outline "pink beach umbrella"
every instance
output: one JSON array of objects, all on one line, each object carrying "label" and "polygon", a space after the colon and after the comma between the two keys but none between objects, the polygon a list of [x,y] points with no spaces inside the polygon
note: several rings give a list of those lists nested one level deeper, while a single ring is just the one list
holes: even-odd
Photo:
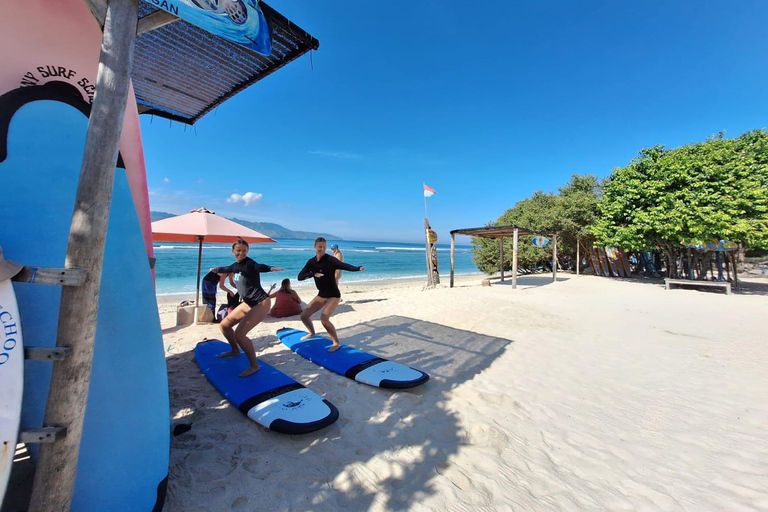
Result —
[{"label": "pink beach umbrella", "polygon": [[204,241],[211,243],[232,243],[239,238],[251,243],[277,243],[274,239],[220,216],[205,208],[200,208],[189,213],[153,222],[151,225],[153,242],[199,242],[195,305],[199,305],[200,278],[201,274],[202,245]]}]

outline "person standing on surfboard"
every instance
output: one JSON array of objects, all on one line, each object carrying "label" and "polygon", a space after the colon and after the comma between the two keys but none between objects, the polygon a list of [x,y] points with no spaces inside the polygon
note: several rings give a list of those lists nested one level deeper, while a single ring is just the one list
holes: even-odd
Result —
[{"label": "person standing on surfboard", "polygon": [[318,295],[314,297],[301,314],[301,319],[308,331],[307,335],[301,338],[303,342],[316,335],[311,317],[314,313],[322,309],[321,321],[333,343],[327,351],[332,352],[339,349],[340,345],[334,325],[330,321],[330,317],[338,305],[341,297],[336,278],[335,270],[363,271],[364,267],[350,265],[326,254],[326,239],[319,237],[314,241],[315,256],[309,259],[298,275],[298,280],[302,281],[310,277],[314,277],[315,284],[318,290]]},{"label": "person standing on surfboard", "polygon": [[250,367],[241,373],[239,377],[246,377],[258,371],[259,366],[253,345],[248,336],[248,332],[263,320],[270,311],[271,303],[268,292],[263,291],[260,280],[260,273],[284,271],[284,268],[272,267],[258,263],[248,257],[249,246],[246,241],[239,239],[232,245],[232,251],[237,261],[229,266],[212,268],[211,271],[221,274],[234,274],[234,280],[242,302],[220,322],[220,330],[232,347],[231,351],[222,353],[219,357],[239,356],[241,347],[250,362]]}]

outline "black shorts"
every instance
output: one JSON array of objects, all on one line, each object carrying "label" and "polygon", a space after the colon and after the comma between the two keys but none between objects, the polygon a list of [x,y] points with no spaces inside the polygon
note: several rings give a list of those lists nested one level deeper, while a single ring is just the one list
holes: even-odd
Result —
[{"label": "black shorts", "polygon": [[263,302],[266,297],[262,298],[256,299],[243,298],[242,302],[246,304],[251,308]]}]

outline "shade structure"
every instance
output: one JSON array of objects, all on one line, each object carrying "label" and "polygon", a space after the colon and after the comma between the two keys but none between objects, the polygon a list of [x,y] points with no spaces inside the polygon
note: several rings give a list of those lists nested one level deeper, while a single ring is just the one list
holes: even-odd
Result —
[{"label": "shade structure", "polygon": [[190,213],[152,222],[152,237],[155,242],[195,242],[199,243],[195,304],[199,306],[199,293],[203,242],[216,243],[234,243],[238,238],[250,243],[277,243],[274,239],[223,217],[217,215],[213,212],[204,208],[193,210]]}]

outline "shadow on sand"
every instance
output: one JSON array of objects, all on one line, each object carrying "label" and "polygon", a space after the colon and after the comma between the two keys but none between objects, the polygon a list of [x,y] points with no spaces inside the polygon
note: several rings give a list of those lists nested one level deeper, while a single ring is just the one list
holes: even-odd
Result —
[{"label": "shadow on sand", "polygon": [[250,421],[218,394],[196,366],[191,351],[168,357],[172,416],[175,424],[191,424],[191,430],[172,438],[169,490],[166,506],[167,511],[252,509],[287,510],[367,510],[374,504],[387,510],[407,510],[437,491],[431,480],[446,467],[465,441],[456,413],[445,409],[446,394],[490,366],[512,340],[491,337],[405,317],[391,316],[338,331],[344,344],[429,372],[431,380],[412,390],[389,390],[367,386],[324,370],[283,347],[274,335],[258,342],[284,348],[261,358],[337,405],[341,417],[334,425],[310,434],[291,436],[274,433]]}]

